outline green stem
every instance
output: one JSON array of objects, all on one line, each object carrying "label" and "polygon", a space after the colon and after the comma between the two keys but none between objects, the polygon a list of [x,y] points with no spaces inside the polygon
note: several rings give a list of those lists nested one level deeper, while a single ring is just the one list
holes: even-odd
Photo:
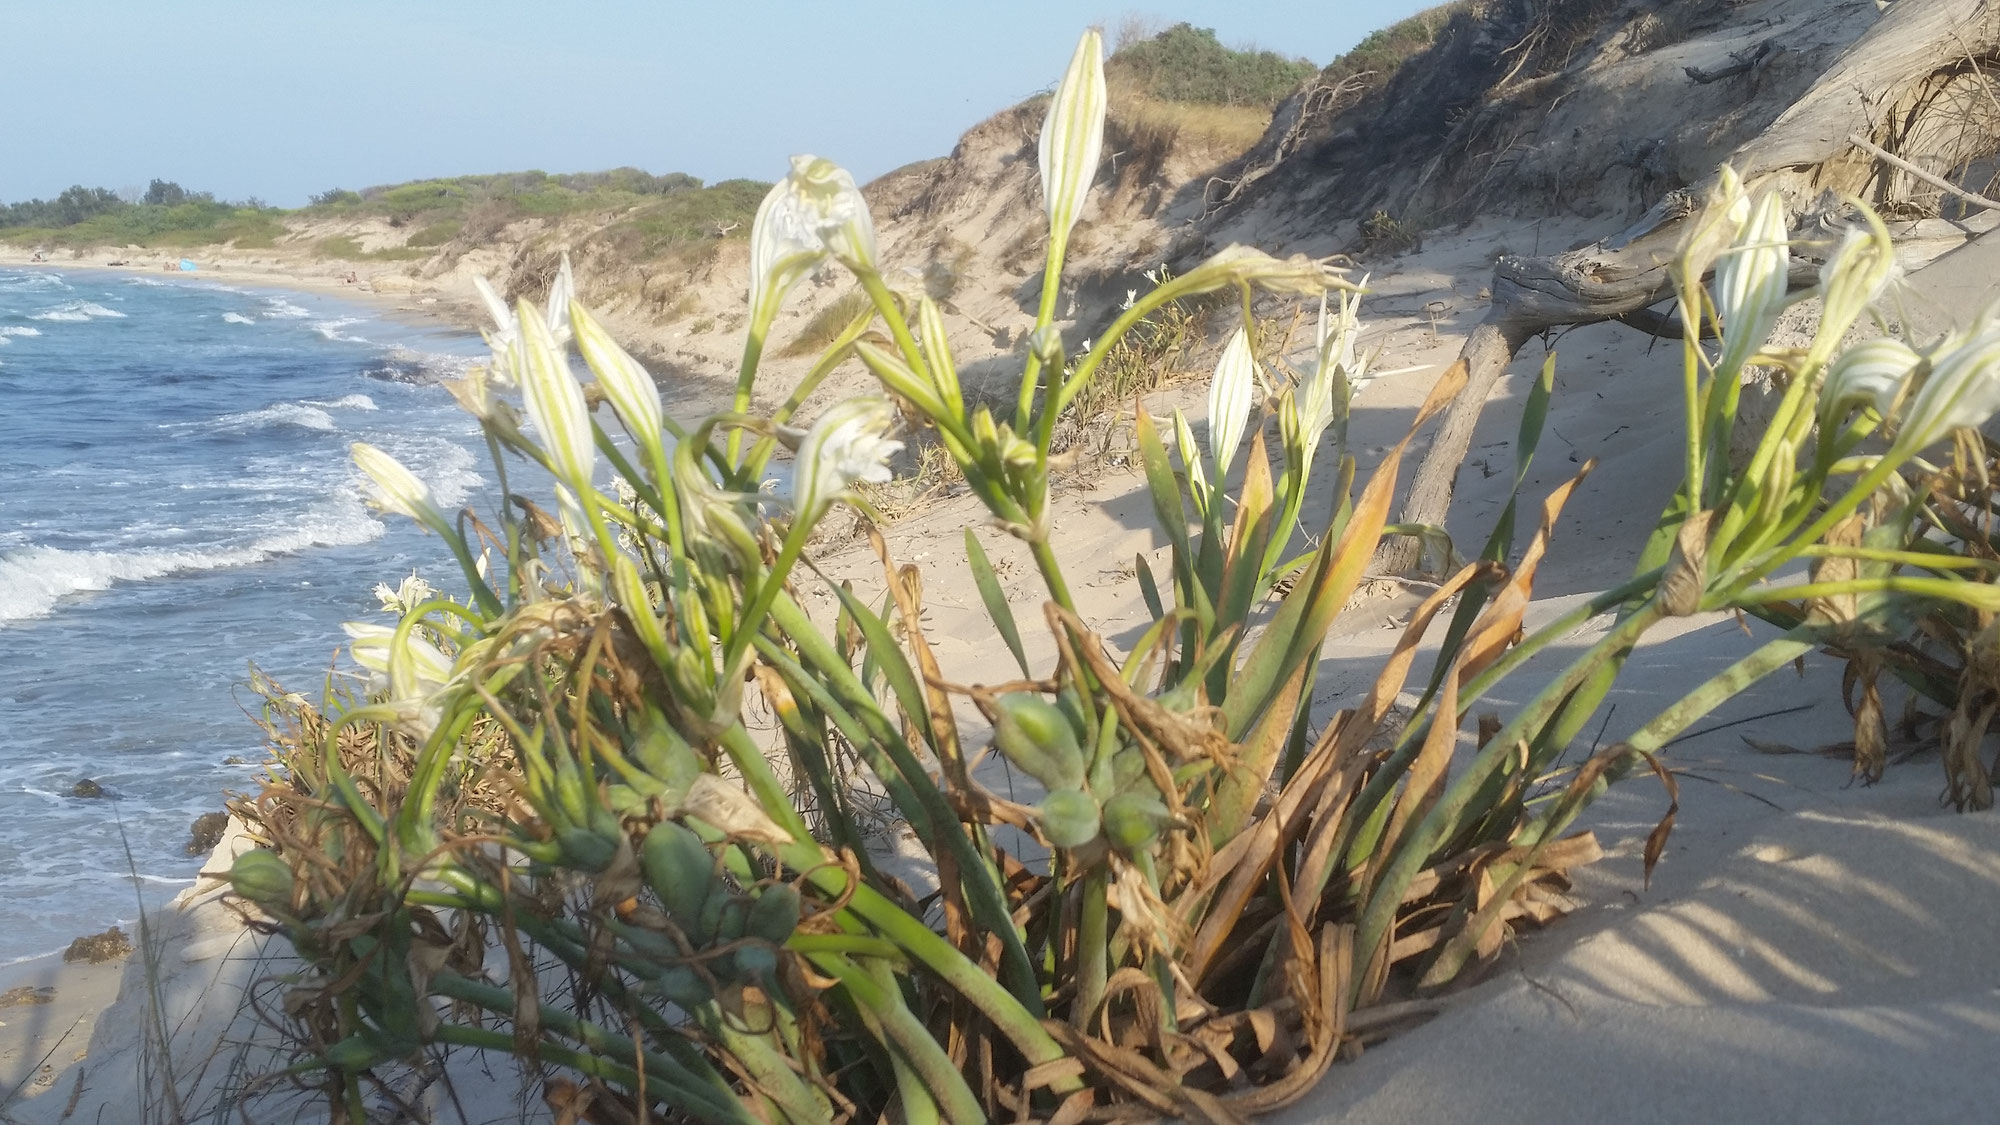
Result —
[{"label": "green stem", "polygon": [[[544,1026],[585,1046],[585,1052],[546,1042],[539,1044],[543,1057],[589,1075],[617,1082],[636,1093],[640,1080],[638,1072],[611,1059],[644,1060],[646,1087],[660,1094],[660,1100],[716,1125],[763,1125],[738,1099],[719,1097],[672,1058],[640,1047],[632,1039],[580,1019],[556,1005],[543,1005],[539,1016]],[[443,971],[432,978],[431,987],[436,993],[472,1004],[499,1015],[508,1016],[515,1010],[515,997],[509,990]],[[517,1050],[511,1033],[446,1024],[439,1026],[435,1037],[443,1042],[513,1053]]]},{"label": "green stem", "polygon": [[857,1007],[874,1019],[893,1058],[902,1060],[922,1083],[949,1125],[984,1125],[987,1118],[975,1095],[929,1029],[908,1009],[894,974],[882,963],[866,969],[843,956],[824,954],[811,958],[818,968],[839,980]]},{"label": "green stem", "polygon": [[1102,1002],[1108,978],[1108,891],[1106,871],[1101,866],[1085,873],[1081,880],[1077,938],[1078,959],[1075,968],[1075,994],[1070,1022],[1078,1031],[1086,1031],[1091,1017]]}]

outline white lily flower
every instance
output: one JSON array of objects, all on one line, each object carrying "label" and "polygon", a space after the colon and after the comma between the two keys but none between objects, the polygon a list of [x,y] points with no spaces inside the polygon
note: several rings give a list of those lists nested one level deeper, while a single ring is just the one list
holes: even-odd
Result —
[{"label": "white lily flower", "polygon": [[1256,363],[1251,353],[1246,329],[1240,325],[1225,346],[1216,368],[1208,396],[1208,419],[1211,451],[1218,474],[1226,478],[1232,464],[1252,406],[1256,382]]},{"label": "white lily flower", "polygon": [[402,645],[396,643],[397,628],[364,622],[346,622],[342,627],[351,639],[349,650],[354,661],[372,673],[370,691],[381,696],[398,711],[399,726],[420,738],[427,738],[439,720],[441,709],[437,697],[452,677],[452,660],[413,629],[404,634]]},{"label": "white lily flower", "polygon": [[1848,230],[1840,245],[1821,268],[1819,291],[1822,299],[1821,317],[1809,354],[1808,366],[1823,362],[1836,350],[1854,322],[1878,298],[1897,272],[1889,232],[1879,216],[1871,209],[1865,209],[1868,230]]},{"label": "white lily flower", "polygon": [[1100,34],[1092,28],[1081,36],[1067,69],[1054,94],[1039,138],[1038,155],[1043,193],[1053,239],[1066,239],[1080,216],[1100,160],[1107,102]]},{"label": "white lily flower", "polygon": [[1869,404],[1887,418],[1910,373],[1921,363],[1921,357],[1904,343],[1891,337],[1879,337],[1860,342],[1839,357],[1830,367],[1819,397],[1820,424],[1823,431],[1832,430],[1855,404]]},{"label": "white lily flower", "polygon": [[566,357],[533,306],[524,300],[519,308],[522,333],[519,364],[525,408],[558,473],[566,482],[580,491],[589,487],[594,463],[591,423],[580,385],[571,374]]},{"label": "white lily flower", "polygon": [[1946,437],[1953,430],[1978,427],[2000,409],[2000,326],[1989,322],[1953,341],[1932,357],[1932,368],[1922,388],[1908,404],[1895,445],[1908,451],[1920,450]]},{"label": "white lily flower", "polygon": [[1135,305],[1138,294],[1137,288],[1128,288],[1124,301],[1119,305],[1120,309],[1128,311]]},{"label": "white lily flower", "polygon": [[451,535],[452,523],[438,504],[429,486],[389,454],[365,442],[355,442],[350,448],[354,462],[370,479],[375,487],[370,499],[378,510],[407,517],[437,534]]},{"label": "white lily flower", "polygon": [[432,599],[437,593],[428,582],[413,572],[402,579],[397,587],[392,588],[386,583],[378,583],[373,592],[381,603],[384,610],[400,616],[414,607]]},{"label": "white lily flower", "polygon": [[1714,296],[1726,343],[1723,358],[1717,370],[1733,372],[1766,340],[1784,306],[1787,292],[1790,252],[1783,199],[1775,192],[1767,192],[1758,200],[1731,250],[1724,253],[1716,266]]},{"label": "white lily flower", "polygon": [[606,397],[635,438],[657,455],[664,421],[659,389],[650,374],[614,340],[580,303],[572,301],[570,315],[579,350]]},{"label": "white lily flower", "polygon": [[830,255],[857,272],[876,271],[876,237],[867,205],[851,175],[832,161],[810,155],[794,155],[790,174],[773,186],[760,205],[752,226],[749,294],[753,322],[767,324],[786,293]]},{"label": "white lily flower", "polygon": [[885,437],[897,420],[895,404],[884,395],[864,395],[851,398],[830,407],[810,426],[798,449],[793,480],[793,506],[798,518],[808,524],[816,521],[831,503],[845,495],[852,484],[859,482],[883,483],[892,478],[886,461],[904,447],[902,442]]}]

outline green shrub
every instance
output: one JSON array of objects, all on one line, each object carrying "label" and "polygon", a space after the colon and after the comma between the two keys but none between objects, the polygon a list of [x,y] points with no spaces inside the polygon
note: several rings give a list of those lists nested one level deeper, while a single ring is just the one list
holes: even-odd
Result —
[{"label": "green shrub", "polygon": [[1139,91],[1163,101],[1211,105],[1254,106],[1268,110],[1317,70],[1309,61],[1285,57],[1269,51],[1235,50],[1222,46],[1213,30],[1180,23],[1149,39],[1123,47],[1107,64],[1107,77],[1128,81]]},{"label": "green shrub", "polygon": [[1424,10],[1391,26],[1372,32],[1353,48],[1331,62],[1321,73],[1323,82],[1334,84],[1343,79],[1364,74],[1372,75],[1369,85],[1381,85],[1409,59],[1429,48],[1453,16],[1474,10],[1473,0],[1454,0]]}]

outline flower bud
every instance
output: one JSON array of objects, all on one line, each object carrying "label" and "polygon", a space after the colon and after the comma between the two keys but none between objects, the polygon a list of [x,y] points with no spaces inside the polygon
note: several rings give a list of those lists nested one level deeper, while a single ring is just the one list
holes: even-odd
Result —
[{"label": "flower bud", "polygon": [[1081,36],[1067,69],[1054,94],[1039,138],[1038,159],[1044,198],[1053,240],[1066,239],[1080,216],[1100,161],[1107,101],[1100,34],[1092,28]]},{"label": "flower bud", "polygon": [[1054,789],[1045,796],[1039,811],[1043,834],[1051,845],[1060,848],[1078,848],[1096,839],[1100,830],[1100,809],[1095,798],[1079,788]]},{"label": "flower bud", "polygon": [[997,718],[994,734],[995,743],[1007,760],[1052,790],[1078,788],[1084,783],[1085,761],[1069,717],[1058,707],[1039,696],[1023,692],[1003,694],[994,701]]},{"label": "flower bud", "polygon": [[445,537],[452,534],[451,523],[437,503],[429,487],[392,456],[367,443],[355,442],[350,448],[354,462],[370,479],[374,486],[373,502],[379,510],[411,518],[427,529]]},{"label": "flower bud", "polygon": [[1214,373],[1208,397],[1210,443],[1216,469],[1225,478],[1232,464],[1254,400],[1256,363],[1251,353],[1246,330],[1240,325],[1225,346]]}]

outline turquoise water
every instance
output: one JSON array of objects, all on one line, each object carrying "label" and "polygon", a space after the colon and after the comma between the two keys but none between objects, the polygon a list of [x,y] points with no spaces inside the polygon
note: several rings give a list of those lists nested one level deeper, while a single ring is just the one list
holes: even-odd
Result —
[{"label": "turquoise water", "polygon": [[[439,383],[484,350],[476,335],[401,323],[334,297],[250,289],[191,279],[0,268],[0,921],[0,963],[51,951],[78,934],[132,919],[190,882],[200,859],[183,854],[192,819],[219,806],[221,789],[252,790],[262,749],[245,683],[252,662],[292,689],[317,696],[340,642],[342,620],[386,620],[370,588],[416,570],[449,590],[461,587],[446,551],[404,521],[384,520],[366,508],[346,449],[356,439],[382,446],[418,472],[451,505],[480,487],[484,445]],[[85,777],[99,782],[113,799],[88,801],[68,794]]]}]

